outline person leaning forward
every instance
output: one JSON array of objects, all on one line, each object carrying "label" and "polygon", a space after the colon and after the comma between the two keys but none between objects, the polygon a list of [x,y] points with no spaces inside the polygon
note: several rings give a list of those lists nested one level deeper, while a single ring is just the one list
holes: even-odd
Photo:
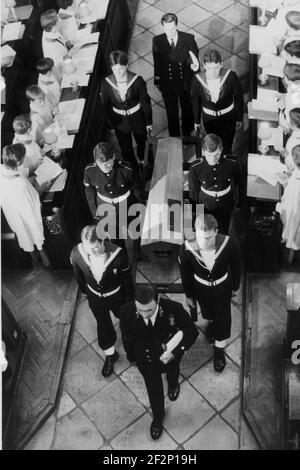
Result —
[{"label": "person leaning forward", "polygon": [[93,154],[94,158],[94,163],[89,165],[85,168],[83,181],[85,188],[85,193],[92,217],[97,221],[104,216],[98,209],[102,205],[109,204],[115,209],[116,224],[119,229],[119,212],[123,210],[126,214],[124,212],[126,226],[128,226],[129,220],[127,216],[130,205],[138,201],[144,203],[142,182],[138,172],[130,162],[126,162],[115,158],[115,151],[110,143],[100,142],[95,146]]},{"label": "person leaning forward", "polygon": [[133,148],[132,135],[137,143],[137,154],[140,162],[144,160],[144,153],[147,136],[147,132],[150,133],[152,129],[152,113],[151,100],[148,94],[146,83],[142,77],[128,70],[128,59],[127,54],[123,51],[117,50],[110,53],[109,58],[109,62],[113,73],[107,77],[102,81],[100,95],[103,107],[107,120],[115,130],[122,154],[124,160],[129,160],[135,167],[137,164]]},{"label": "person leaning forward", "polygon": [[106,234],[97,234],[96,226],[85,226],[81,233],[81,242],[73,248],[70,259],[76,280],[82,292],[87,295],[89,306],[97,322],[97,327],[98,343],[100,347],[104,352],[106,357],[102,371],[102,376],[107,377],[113,373],[113,364],[120,357],[114,346],[117,338],[110,314],[110,310],[118,318],[121,305],[133,298],[133,287],[130,264],[126,252],[121,248],[112,243],[106,238]]},{"label": "person leaning forward", "polygon": [[193,76],[191,87],[191,95],[194,115],[195,131],[201,127],[201,116],[205,130],[207,134],[213,133],[219,136],[222,140],[225,152],[231,155],[233,142],[236,130],[242,128],[244,100],[243,99],[243,91],[237,74],[232,70],[223,68],[221,56],[217,50],[210,49],[204,54],[203,61],[203,66],[204,70]]},{"label": "person leaning forward", "polygon": [[193,130],[193,113],[190,94],[191,84],[193,73],[197,71],[199,67],[198,58],[198,48],[193,35],[177,30],[178,19],[176,15],[171,13],[166,13],[161,19],[161,23],[164,29],[164,33],[154,37],[152,50],[154,63],[154,85],[158,87],[162,94],[166,109],[168,123],[169,135],[173,137],[180,136],[179,113],[178,99],[180,101],[182,116],[182,131],[184,136],[189,136]]},{"label": "person leaning forward", "polygon": [[228,233],[233,208],[241,206],[243,189],[242,184],[242,179],[239,164],[237,161],[226,157],[222,152],[223,148],[221,138],[213,134],[208,134],[202,140],[202,153],[204,158],[198,159],[193,162],[189,171],[189,195],[193,203],[204,204],[204,213],[210,213],[217,219],[220,232],[226,234]]},{"label": "person leaning forward", "polygon": [[232,239],[225,235],[218,233],[218,225],[216,219],[210,214],[200,214],[195,221],[196,238],[192,241],[186,240],[181,247],[179,255],[179,264],[183,288],[187,298],[187,304],[194,309],[198,300],[203,318],[209,321],[206,335],[208,342],[214,343],[214,367],[217,372],[222,372],[226,364],[224,351],[225,341],[231,334],[231,296],[239,289],[241,274],[241,266],[238,248]]},{"label": "person leaning forward", "polygon": [[[168,396],[171,401],[176,401],[180,393],[179,376],[180,361],[183,355],[194,343],[199,333],[188,314],[179,303],[164,298],[158,299],[157,288],[148,284],[137,286],[135,294],[135,302],[128,303],[121,308],[120,315],[120,324],[124,348],[129,362],[135,362],[144,379],[153,415],[150,431],[152,439],[156,440],[161,436],[164,414],[164,394],[161,374],[165,371],[168,383]],[[176,334],[182,336],[175,348],[171,351],[162,345],[167,343]],[[182,332],[177,334],[178,330]]]}]

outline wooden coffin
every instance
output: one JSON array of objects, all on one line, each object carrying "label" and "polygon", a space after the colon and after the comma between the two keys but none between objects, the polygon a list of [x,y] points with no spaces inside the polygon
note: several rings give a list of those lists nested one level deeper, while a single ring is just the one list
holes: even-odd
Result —
[{"label": "wooden coffin", "polygon": [[149,261],[161,263],[173,261],[177,258],[178,251],[180,246],[183,242],[183,174],[182,167],[183,163],[182,146],[182,141],[178,138],[163,138],[158,141],[156,149],[154,168],[150,188],[149,195],[143,225],[141,239],[141,249],[143,253]]}]

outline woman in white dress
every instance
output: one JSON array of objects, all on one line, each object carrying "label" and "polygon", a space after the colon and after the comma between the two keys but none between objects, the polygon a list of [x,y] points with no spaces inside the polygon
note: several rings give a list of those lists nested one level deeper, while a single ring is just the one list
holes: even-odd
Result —
[{"label": "woman in white dress", "polygon": [[279,212],[283,225],[282,240],[286,243],[286,247],[293,250],[300,250],[300,145],[296,145],[291,151],[295,166],[286,186],[281,201],[276,206],[276,211]]},{"label": "woman in white dress", "polygon": [[28,177],[32,176],[35,171],[42,162],[43,158],[42,150],[38,144],[34,141],[32,136],[30,132],[31,131],[32,123],[29,115],[20,115],[15,118],[13,122],[13,127],[15,132],[15,136],[13,140],[13,144],[20,143],[24,145],[26,149],[26,153],[25,158],[23,164],[24,169],[28,171]]},{"label": "woman in white dress", "polygon": [[35,250],[36,247],[42,263],[46,267],[50,267],[50,261],[43,247],[44,239],[44,232],[42,220],[39,195],[37,191],[28,180],[22,176],[22,166],[26,151],[25,146],[19,143],[4,147],[2,156],[4,164],[0,166],[0,183],[1,205],[8,224],[16,236],[20,247],[25,251],[30,253],[33,261],[37,261]]}]

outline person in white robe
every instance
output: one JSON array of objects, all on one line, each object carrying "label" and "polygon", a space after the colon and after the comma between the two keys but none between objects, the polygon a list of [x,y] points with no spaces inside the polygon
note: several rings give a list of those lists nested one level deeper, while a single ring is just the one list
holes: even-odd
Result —
[{"label": "person in white robe", "polygon": [[70,42],[71,44],[75,43],[77,39],[77,35],[79,24],[77,16],[77,12],[72,0],[57,0],[58,5],[60,8],[58,12],[58,16],[60,20],[61,28],[62,35],[65,40]]},{"label": "person in white robe", "polygon": [[59,19],[57,14],[55,10],[48,10],[42,14],[40,20],[43,31],[42,40],[42,48],[44,57],[48,57],[52,59],[60,77],[62,77],[63,71],[63,62],[64,58],[68,57],[70,51],[68,45],[63,37],[61,33],[61,27]]},{"label": "person in white robe", "polygon": [[29,115],[20,115],[15,118],[13,122],[13,126],[15,133],[13,144],[20,143],[24,145],[26,150],[26,153],[23,164],[23,167],[28,170],[28,177],[32,176],[35,171],[42,162],[43,160],[43,154],[41,149],[39,145],[34,141],[32,136],[30,132],[31,131],[32,123]]},{"label": "person in white robe", "polygon": [[39,72],[38,81],[38,85],[44,92],[47,99],[51,104],[53,108],[57,108],[59,104],[61,94],[61,90],[59,78],[57,71],[54,66],[54,61],[50,58],[39,59],[39,61],[37,64],[37,71]]},{"label": "person in white robe", "polygon": [[294,250],[300,250],[300,145],[298,145],[292,149],[292,154],[294,161],[295,167],[286,185],[281,201],[276,206],[276,211],[279,212],[283,226],[282,237],[282,241],[285,242],[287,248]]},{"label": "person in white robe", "polygon": [[15,233],[20,247],[26,252],[30,252],[33,261],[36,261],[35,248],[36,248],[43,264],[46,267],[50,266],[50,262],[46,252],[43,248],[44,240],[44,232],[41,213],[41,208],[39,195],[37,191],[28,180],[22,176],[22,166],[26,151],[25,146],[19,143],[4,147],[2,157],[4,163],[0,167],[0,184],[1,206],[10,229]]},{"label": "person in white robe", "polygon": [[26,96],[30,101],[30,115],[32,123],[32,129],[31,133],[34,140],[36,142],[40,145],[43,145],[44,141],[43,132],[48,126],[54,122],[53,108],[51,104],[47,99],[43,90],[42,90],[36,85],[30,85],[26,90]]}]

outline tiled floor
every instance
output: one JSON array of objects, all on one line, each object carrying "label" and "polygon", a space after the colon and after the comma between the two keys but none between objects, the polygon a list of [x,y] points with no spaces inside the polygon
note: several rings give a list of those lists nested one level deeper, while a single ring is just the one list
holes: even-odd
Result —
[{"label": "tiled floor", "polygon": [[[181,363],[181,393],[177,403],[172,403],[166,398],[165,432],[157,442],[150,440],[149,431],[151,415],[143,381],[136,368],[127,363],[121,343],[119,327],[116,320],[120,358],[115,367],[115,373],[110,379],[104,379],[101,374],[103,356],[97,345],[95,322],[84,297],[77,307],[75,326],[67,363],[59,407],[26,448],[30,449],[145,449],[149,450],[170,449],[255,449],[257,445],[245,421],[241,416],[241,295],[233,307],[233,320],[232,337],[226,348],[227,366],[222,374],[214,373],[212,361],[212,347],[206,343],[203,332],[205,323],[200,317],[197,325],[200,331],[199,338]],[[160,19],[163,13],[171,11],[179,15],[179,29],[193,33],[202,53],[209,46],[220,49],[226,65],[230,63],[242,78],[248,72],[247,27],[249,11],[247,1],[219,0],[140,0],[129,53],[130,69],[144,76],[152,100],[154,117],[153,136],[167,136],[166,117],[161,95],[153,85],[153,65],[151,47],[153,35],[161,33]],[[149,273],[145,264],[140,262],[137,281],[142,282],[156,276],[154,272]],[[184,295],[169,295],[184,304]],[[174,273],[173,282],[178,281],[178,274]]]}]

